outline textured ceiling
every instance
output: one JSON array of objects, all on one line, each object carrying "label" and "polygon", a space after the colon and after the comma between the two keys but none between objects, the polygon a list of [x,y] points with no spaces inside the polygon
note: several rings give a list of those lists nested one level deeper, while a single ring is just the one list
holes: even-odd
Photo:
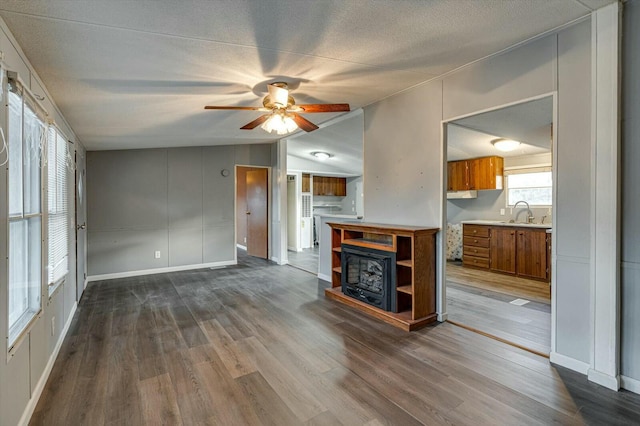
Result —
[{"label": "textured ceiling", "polygon": [[[201,1],[149,0],[121,1],[85,0],[1,0],[0,13],[81,141],[91,150],[263,142],[275,139],[261,129],[243,131],[238,128],[257,117],[257,112],[203,111],[204,104],[259,106],[268,82],[283,80],[292,84],[297,103],[350,103],[354,110],[588,14],[592,9],[607,4],[612,0],[414,0],[392,1],[339,0]],[[337,114],[310,114],[305,117],[319,124],[333,118]]]}]

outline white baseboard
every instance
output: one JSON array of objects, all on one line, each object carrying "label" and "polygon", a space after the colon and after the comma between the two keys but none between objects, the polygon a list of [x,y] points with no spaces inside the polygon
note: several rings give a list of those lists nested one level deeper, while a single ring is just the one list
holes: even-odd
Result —
[{"label": "white baseboard", "polygon": [[224,261],[200,264],[158,268],[152,269],[132,271],[88,276],[86,281],[95,281],[106,280],[139,276],[171,272],[175,272],[189,270],[223,266],[236,265],[238,261],[232,260]]},{"label": "white baseboard", "polygon": [[320,279],[326,281],[331,282],[331,277],[320,273],[318,273],[317,276]]},{"label": "white baseboard", "polygon": [[44,370],[33,391],[31,398],[28,402],[22,415],[18,423],[19,426],[27,426],[29,423],[49,377],[56,359],[72,322],[75,313],[77,309],[77,302],[74,302],[73,306],[62,331],[52,353],[49,358]]},{"label": "white baseboard", "polygon": [[612,390],[617,391],[620,389],[620,376],[612,376],[590,368],[587,374],[588,380]]},{"label": "white baseboard", "polygon": [[445,311],[444,313],[438,313],[437,316],[437,321],[442,322],[443,322],[447,321],[448,317],[448,315]]},{"label": "white baseboard", "polygon": [[237,244],[236,245],[237,248],[242,250],[247,251],[247,247],[243,245]]},{"label": "white baseboard", "polygon": [[550,352],[550,362],[564,367],[569,369],[586,375],[590,368],[589,364],[575,359],[555,352]]},{"label": "white baseboard", "polygon": [[619,377],[621,382],[621,387],[627,390],[635,393],[640,394],[640,380],[634,379],[623,375]]}]

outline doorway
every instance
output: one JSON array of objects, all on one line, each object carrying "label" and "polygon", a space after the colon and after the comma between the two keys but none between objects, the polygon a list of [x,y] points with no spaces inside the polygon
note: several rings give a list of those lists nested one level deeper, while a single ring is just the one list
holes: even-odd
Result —
[{"label": "doorway", "polygon": [[269,167],[236,166],[236,243],[239,248],[247,251],[248,255],[265,259],[269,259],[269,225]]},{"label": "doorway", "polygon": [[[555,100],[552,94],[463,117],[443,123],[447,162],[445,217],[446,231],[445,265],[446,309],[449,322],[547,357],[551,350],[551,245],[553,234],[553,183],[555,176],[553,165],[553,125]],[[511,150],[501,151],[498,143],[504,140],[515,141]]]},{"label": "doorway", "polygon": [[87,259],[86,246],[87,237],[86,232],[86,201],[85,197],[86,191],[86,157],[76,149],[75,154],[75,212],[76,216],[75,227],[75,245],[76,251],[75,255],[76,261],[76,301],[80,301],[82,295],[86,284],[87,272],[86,257]]}]

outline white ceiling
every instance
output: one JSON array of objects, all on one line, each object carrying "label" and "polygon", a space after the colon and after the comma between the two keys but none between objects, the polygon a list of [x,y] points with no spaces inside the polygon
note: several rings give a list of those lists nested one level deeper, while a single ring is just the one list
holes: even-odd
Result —
[{"label": "white ceiling", "polygon": [[[494,155],[505,157],[514,157],[551,152],[551,136],[553,117],[553,97],[549,97],[538,99],[475,115],[454,121],[447,126],[447,160],[452,161]],[[521,142],[520,147],[513,151],[507,152],[499,151],[492,146],[491,141],[498,138],[514,139]]]},{"label": "white ceiling", "polygon": [[[206,1],[146,0],[114,1],[92,0],[1,0],[0,13],[81,141],[91,150],[266,142],[275,139],[261,129],[243,131],[238,128],[257,117],[258,112],[203,111],[204,104],[259,106],[268,82],[283,80],[292,84],[297,103],[349,103],[354,110],[576,19],[614,0],[406,0],[402,1],[336,0]],[[319,124],[332,118],[337,114],[310,114],[305,117]]]}]

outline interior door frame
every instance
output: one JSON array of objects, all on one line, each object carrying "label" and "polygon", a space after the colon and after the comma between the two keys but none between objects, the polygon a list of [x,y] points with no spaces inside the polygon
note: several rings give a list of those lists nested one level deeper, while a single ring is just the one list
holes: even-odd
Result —
[{"label": "interior door frame", "polygon": [[551,289],[551,340],[550,345],[552,354],[556,352],[556,328],[557,310],[556,303],[557,297],[556,293],[557,285],[555,252],[556,254],[557,235],[555,225],[557,221],[557,160],[558,96],[557,91],[551,91],[539,95],[484,109],[449,118],[441,121],[441,144],[442,148],[441,169],[441,185],[442,191],[440,231],[436,239],[437,243],[437,257],[436,262],[438,266],[437,271],[437,291],[436,308],[438,321],[443,322],[447,320],[446,279],[446,253],[447,205],[447,124],[460,119],[505,108],[540,99],[551,97],[553,106],[552,119],[552,144],[551,148],[552,158],[552,222],[554,229],[552,240],[552,254],[550,263],[551,271],[550,283]]},{"label": "interior door frame", "polygon": [[240,164],[236,164],[234,167],[234,250],[234,259],[237,264],[237,248],[238,226],[238,167],[267,169],[267,186],[268,190],[267,199],[267,260],[272,260],[273,254],[273,228],[272,224],[273,204],[273,188],[272,167],[268,166],[264,166]]}]

